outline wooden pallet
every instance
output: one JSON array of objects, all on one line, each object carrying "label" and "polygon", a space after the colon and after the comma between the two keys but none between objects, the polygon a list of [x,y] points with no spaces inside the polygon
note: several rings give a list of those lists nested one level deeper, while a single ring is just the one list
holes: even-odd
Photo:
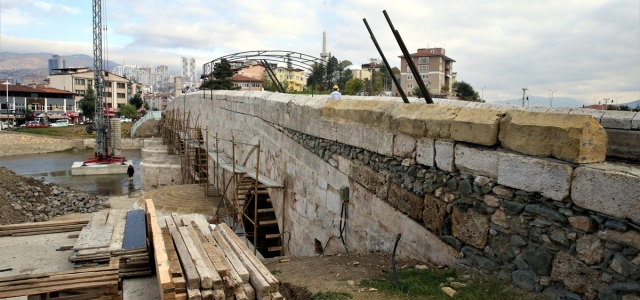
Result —
[{"label": "wooden pallet", "polygon": [[64,232],[79,231],[86,226],[90,219],[90,215],[82,215],[80,217],[68,220],[52,221],[25,223],[6,225],[0,225],[0,236],[19,236],[38,235],[43,234]]}]

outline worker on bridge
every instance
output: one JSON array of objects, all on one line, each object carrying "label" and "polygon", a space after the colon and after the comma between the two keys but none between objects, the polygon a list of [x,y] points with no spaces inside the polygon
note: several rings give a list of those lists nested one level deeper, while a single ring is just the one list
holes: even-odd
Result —
[{"label": "worker on bridge", "polygon": [[333,86],[333,91],[330,95],[330,99],[335,100],[341,100],[341,93],[339,91],[339,87],[336,85]]}]

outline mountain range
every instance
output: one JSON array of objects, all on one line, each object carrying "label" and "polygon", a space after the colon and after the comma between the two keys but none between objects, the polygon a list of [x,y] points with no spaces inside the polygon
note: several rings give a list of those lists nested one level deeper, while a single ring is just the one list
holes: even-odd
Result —
[{"label": "mountain range", "polygon": [[[8,52],[2,52],[0,55],[0,70],[35,70],[48,69],[48,60],[52,58],[55,54],[51,53],[31,53],[23,54]],[[63,56],[66,62],[66,66],[69,68],[74,67],[88,67],[93,68],[94,65],[92,56],[81,54],[75,54],[73,55]],[[111,70],[116,66],[120,65],[112,61],[106,61],[102,67],[106,70]]]},{"label": "mountain range", "polygon": [[[588,103],[574,98],[568,97],[553,97],[553,107],[563,107],[576,108],[591,105],[598,104],[596,103]],[[550,100],[548,97],[532,96],[528,96],[529,100],[525,102],[525,106],[550,106]],[[490,103],[498,104],[502,104],[519,105],[522,103],[522,98],[515,99],[493,101],[490,101]],[[640,104],[640,100],[630,102],[626,103],[619,103],[619,105],[626,105],[633,108]]]}]

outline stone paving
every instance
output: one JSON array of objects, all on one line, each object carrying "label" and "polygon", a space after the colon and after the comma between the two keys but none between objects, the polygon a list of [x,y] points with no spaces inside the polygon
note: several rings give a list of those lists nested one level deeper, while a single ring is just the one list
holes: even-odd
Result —
[{"label": "stone paving", "polygon": [[150,198],[153,200],[156,210],[165,213],[191,214],[195,213],[210,216],[215,216],[218,203],[215,197],[206,197],[204,191],[204,187],[196,184],[191,184],[187,185],[174,185],[161,188],[150,191],[142,195],[138,200],[136,204],[141,207],[144,207],[144,199]]}]

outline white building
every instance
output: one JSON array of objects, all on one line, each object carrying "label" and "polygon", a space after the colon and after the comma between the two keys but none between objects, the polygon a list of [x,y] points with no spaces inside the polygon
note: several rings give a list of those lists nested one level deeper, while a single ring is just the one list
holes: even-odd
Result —
[{"label": "white building", "polygon": [[190,58],[182,57],[182,70],[181,74],[183,79],[183,83],[188,86],[191,86],[197,84],[199,80],[197,80],[196,75],[195,58]]}]

